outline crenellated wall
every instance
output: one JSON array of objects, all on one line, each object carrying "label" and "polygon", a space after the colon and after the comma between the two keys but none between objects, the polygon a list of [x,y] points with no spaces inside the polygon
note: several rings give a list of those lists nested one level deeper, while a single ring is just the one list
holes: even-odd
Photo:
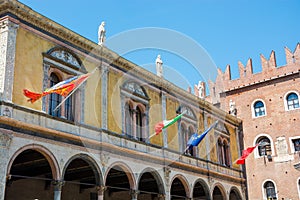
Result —
[{"label": "crenellated wall", "polygon": [[209,87],[210,95],[208,98],[213,104],[220,103],[220,94],[226,92],[261,83],[278,78],[285,76],[290,74],[299,73],[300,69],[299,67],[300,61],[300,43],[298,43],[293,53],[289,48],[285,47],[286,61],[286,65],[282,66],[277,66],[275,52],[271,51],[269,58],[267,58],[261,54],[260,57],[261,61],[262,71],[258,73],[253,73],[253,67],[251,58],[249,58],[245,66],[240,60],[238,63],[239,74],[239,78],[232,80],[231,77],[231,67],[232,66],[228,65],[223,73],[221,69],[218,69],[218,73],[215,82],[209,80]]}]

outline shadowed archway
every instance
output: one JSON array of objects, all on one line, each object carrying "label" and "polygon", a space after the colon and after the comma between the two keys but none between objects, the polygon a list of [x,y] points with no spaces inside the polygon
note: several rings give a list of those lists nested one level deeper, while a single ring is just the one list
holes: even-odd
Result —
[{"label": "shadowed archway", "polygon": [[54,191],[53,187],[52,182],[54,178],[52,172],[53,169],[51,167],[46,156],[44,156],[45,152],[40,152],[39,150],[31,149],[26,149],[18,154],[12,162],[8,175],[8,179],[6,183],[5,196],[5,200],[24,199],[39,199],[52,200],[54,195]]}]

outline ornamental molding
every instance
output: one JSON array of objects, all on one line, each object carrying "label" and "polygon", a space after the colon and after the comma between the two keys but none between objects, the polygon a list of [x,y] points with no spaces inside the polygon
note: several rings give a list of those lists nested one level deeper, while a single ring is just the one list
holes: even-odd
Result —
[{"label": "ornamental molding", "polygon": [[80,65],[78,60],[70,53],[63,50],[58,50],[51,52],[51,54],[50,55],[69,64],[70,64],[78,68],[78,69],[81,68],[81,65]]},{"label": "ornamental molding", "polygon": [[13,137],[12,135],[1,132],[0,133],[0,148],[8,148],[10,145]]}]

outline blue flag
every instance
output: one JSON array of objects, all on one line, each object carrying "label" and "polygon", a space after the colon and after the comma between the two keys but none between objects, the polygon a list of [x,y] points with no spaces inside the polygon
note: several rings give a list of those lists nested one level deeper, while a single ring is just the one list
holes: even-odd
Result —
[{"label": "blue flag", "polygon": [[199,144],[209,131],[217,125],[218,121],[215,122],[215,123],[211,125],[208,129],[203,132],[202,134],[198,135],[198,133],[194,133],[191,137],[187,143],[187,145],[190,149],[191,148],[195,146],[198,146]]}]

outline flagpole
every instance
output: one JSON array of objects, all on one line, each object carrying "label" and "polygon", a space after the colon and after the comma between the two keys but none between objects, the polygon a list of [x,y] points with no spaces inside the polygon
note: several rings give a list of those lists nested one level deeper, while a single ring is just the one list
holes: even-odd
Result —
[{"label": "flagpole", "polygon": [[[69,95],[68,93],[68,96],[61,101],[63,102],[59,102],[61,103],[55,107],[53,111],[55,111],[69,98],[82,84],[86,81],[88,81],[86,80],[90,78],[88,77],[87,79],[82,82],[75,88],[73,90]],[[92,74],[99,68],[97,67],[95,67],[91,73]]]},{"label": "flagpole", "polygon": [[156,133],[155,131],[154,133],[147,138],[148,140],[157,134]]}]

